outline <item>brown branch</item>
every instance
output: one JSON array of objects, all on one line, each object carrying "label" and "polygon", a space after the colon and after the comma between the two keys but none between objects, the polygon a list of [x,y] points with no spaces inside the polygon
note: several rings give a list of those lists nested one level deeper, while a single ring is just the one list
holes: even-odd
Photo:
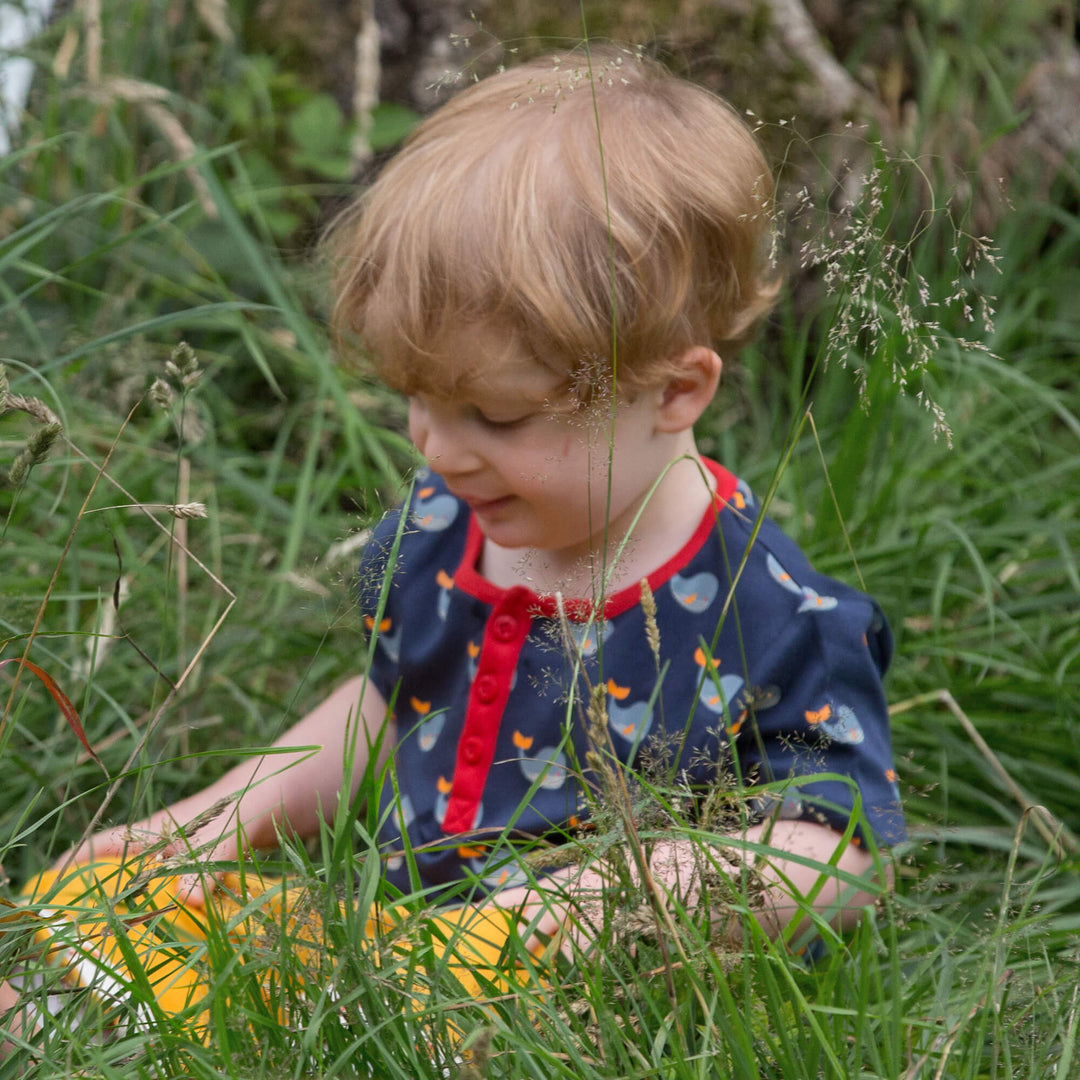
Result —
[{"label": "brown branch", "polygon": [[819,86],[832,114],[842,115],[854,112],[870,116],[878,115],[879,108],[872,96],[858,83],[828,51],[801,0],[764,0],[774,27],[790,53],[803,62]]}]

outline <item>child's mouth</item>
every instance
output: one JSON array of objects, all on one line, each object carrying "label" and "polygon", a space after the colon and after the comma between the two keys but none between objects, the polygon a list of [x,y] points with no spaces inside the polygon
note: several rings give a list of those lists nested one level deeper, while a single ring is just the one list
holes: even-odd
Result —
[{"label": "child's mouth", "polygon": [[509,504],[514,496],[508,495],[493,499],[478,499],[467,497],[463,498],[474,514],[484,515],[496,512]]}]

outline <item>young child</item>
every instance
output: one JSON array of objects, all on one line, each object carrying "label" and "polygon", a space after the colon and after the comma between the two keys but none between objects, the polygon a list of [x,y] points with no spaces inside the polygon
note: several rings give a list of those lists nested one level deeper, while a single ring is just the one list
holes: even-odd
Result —
[{"label": "young child", "polygon": [[[408,397],[410,436],[424,460],[407,505],[380,523],[363,556],[360,587],[364,619],[377,637],[371,671],[349,680],[279,740],[279,747],[320,746],[243,763],[206,788],[135,826],[97,835],[74,855],[123,855],[237,794],[230,811],[172,845],[212,845],[208,858],[236,860],[243,846],[273,846],[282,828],[303,838],[352,798],[373,754],[393,755],[379,799],[385,875],[406,894],[422,888],[433,903],[482,899],[513,908],[535,898],[506,838],[561,838],[590,816],[600,753],[698,790],[762,788],[738,836],[776,851],[759,865],[766,886],[759,918],[776,934],[821,876],[808,860],[869,878],[876,848],[904,837],[881,682],[892,644],[882,613],[868,597],[819,574],[766,517],[743,482],[697,452],[692,427],[713,400],[722,368],[773,302],[769,170],[751,132],[723,101],[630,52],[593,50],[526,63],[470,86],[422,124],[334,233],[338,328],[345,344],[358,341],[384,381]],[[833,877],[812,902],[822,913],[853,912],[870,899]],[[665,887],[685,876],[684,852],[675,841],[655,853],[652,870]],[[573,895],[604,882],[603,870],[556,871],[545,880]],[[205,885],[190,884],[191,902],[205,901]],[[560,922],[554,905],[545,914],[549,932]]]}]

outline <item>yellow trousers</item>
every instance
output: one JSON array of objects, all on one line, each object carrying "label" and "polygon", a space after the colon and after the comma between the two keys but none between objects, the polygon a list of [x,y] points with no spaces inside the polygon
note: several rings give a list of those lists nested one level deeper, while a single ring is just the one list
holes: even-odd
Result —
[{"label": "yellow trousers", "polygon": [[[30,972],[44,960],[55,975],[47,1006],[52,1013],[63,1007],[63,991],[82,991],[104,1007],[125,1005],[128,1018],[151,1024],[155,1010],[172,1017],[187,1017],[196,1033],[205,1029],[206,1014],[202,1004],[210,988],[209,950],[219,946],[270,951],[273,941],[285,932],[304,978],[324,980],[330,975],[322,923],[305,888],[249,874],[226,873],[202,906],[179,901],[180,878],[144,860],[99,859],[92,863],[41,874],[24,888],[23,899],[34,913],[34,950],[40,957],[23,969]],[[442,966],[449,970],[467,993],[479,1000],[516,989],[531,977],[525,966],[507,958],[508,938],[517,931],[514,914],[495,906],[465,906],[437,911],[423,919],[422,932]],[[365,930],[377,955],[392,959],[407,953],[415,939],[416,916],[398,907],[367,913]],[[425,992],[422,983],[408,987],[418,1008]]]}]

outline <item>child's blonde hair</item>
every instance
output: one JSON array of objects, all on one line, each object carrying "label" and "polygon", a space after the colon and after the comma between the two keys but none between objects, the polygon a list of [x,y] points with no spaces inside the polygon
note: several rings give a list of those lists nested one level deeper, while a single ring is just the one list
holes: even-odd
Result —
[{"label": "child's blonde hair", "polygon": [[660,65],[626,50],[595,49],[522,64],[470,86],[422,123],[334,232],[330,246],[336,269],[335,329],[340,341],[357,337],[385,381],[405,392],[452,393],[459,380],[472,374],[478,358],[454,355],[454,341],[477,325],[566,378],[579,392],[614,374],[622,391],[662,381],[677,356],[692,345],[709,345],[724,356],[743,342],[774,298],[778,282],[769,265],[771,176],[754,135],[727,104],[704,89],[669,75]]}]

